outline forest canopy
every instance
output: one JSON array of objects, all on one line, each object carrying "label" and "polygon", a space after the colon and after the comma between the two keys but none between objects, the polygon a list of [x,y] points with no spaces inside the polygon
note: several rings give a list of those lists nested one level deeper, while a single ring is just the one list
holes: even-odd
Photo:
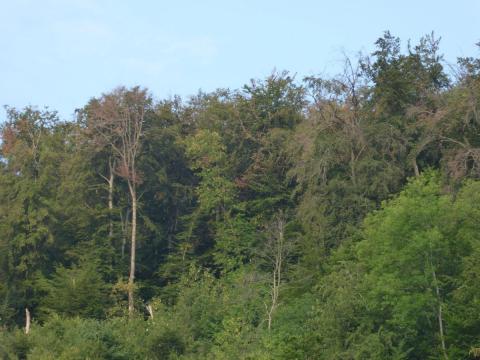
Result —
[{"label": "forest canopy", "polygon": [[117,87],[75,110],[75,121],[62,120],[55,111],[30,106],[20,109],[6,106],[6,118],[0,129],[0,358],[8,359],[480,359],[480,58],[458,58],[457,65],[446,65],[440,50],[440,40],[432,33],[402,50],[400,39],[387,32],[376,41],[373,53],[345,59],[342,73],[331,77],[311,76],[301,79],[284,70],[249,82],[239,90],[222,89],[185,98],[155,99],[146,87]]}]

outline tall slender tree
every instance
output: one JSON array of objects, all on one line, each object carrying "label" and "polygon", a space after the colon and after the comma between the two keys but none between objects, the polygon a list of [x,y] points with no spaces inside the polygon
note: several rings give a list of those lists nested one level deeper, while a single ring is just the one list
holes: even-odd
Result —
[{"label": "tall slender tree", "polygon": [[129,192],[131,208],[131,229],[130,268],[127,290],[128,294],[128,311],[131,316],[134,310],[134,287],[136,263],[137,223],[138,202],[139,198],[138,191],[138,186],[142,181],[140,172],[138,168],[138,158],[140,154],[144,129],[145,115],[153,102],[146,89],[135,87],[131,89],[120,87],[92,102],[90,108],[90,127],[95,130],[98,135],[112,150],[116,157],[117,166],[116,173],[126,181]]}]

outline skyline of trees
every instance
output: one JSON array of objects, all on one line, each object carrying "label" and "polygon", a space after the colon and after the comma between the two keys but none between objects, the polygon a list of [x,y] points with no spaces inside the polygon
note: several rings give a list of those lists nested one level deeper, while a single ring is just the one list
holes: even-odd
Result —
[{"label": "skyline of trees", "polygon": [[[440,41],[431,33],[402,52],[400,40],[386,31],[376,42],[374,53],[345,60],[343,73],[333,77],[312,76],[299,80],[287,71],[273,73],[263,80],[252,80],[239,90],[222,89],[189,97],[155,100],[148,89],[119,87],[87,102],[74,121],[62,121],[53,110],[7,108],[7,120],[1,125],[0,164],[0,355],[7,359],[92,358],[123,359],[474,359],[480,348],[479,290],[480,212],[480,58],[459,58],[455,71],[447,72],[440,51]],[[28,336],[23,333],[26,308],[34,319]]]}]

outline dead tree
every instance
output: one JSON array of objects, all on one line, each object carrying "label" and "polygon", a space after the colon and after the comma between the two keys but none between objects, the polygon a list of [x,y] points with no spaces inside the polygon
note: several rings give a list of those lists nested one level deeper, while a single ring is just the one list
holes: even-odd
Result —
[{"label": "dead tree", "polygon": [[273,219],[267,227],[267,239],[263,253],[263,257],[268,261],[271,270],[270,287],[270,303],[265,302],[264,304],[267,312],[267,325],[269,331],[271,328],[274,314],[279,305],[280,293],[281,286],[283,283],[283,277],[288,255],[292,249],[292,242],[286,237],[285,232],[286,221],[285,216],[281,211]]},{"label": "dead tree", "polygon": [[350,179],[355,187],[357,183],[357,171],[358,163],[362,158],[368,149],[368,145],[367,140],[362,123],[363,114],[362,107],[362,102],[365,97],[365,90],[367,86],[366,80],[362,75],[361,63],[353,61],[345,54],[343,72],[335,77],[330,79],[324,79],[313,77],[306,78],[311,97],[313,98],[312,111],[318,116],[318,124],[323,131],[337,131],[342,139],[346,139],[345,145],[341,151],[337,156],[341,156],[341,161],[347,163],[350,169]]},{"label": "dead tree", "polygon": [[138,194],[137,188],[141,181],[141,176],[137,164],[138,157],[141,149],[145,116],[147,110],[151,103],[151,99],[146,90],[136,87],[129,90],[122,87],[115,90],[111,93],[105,94],[99,99],[93,102],[90,107],[90,113],[91,125],[106,144],[111,147],[113,154],[115,154],[117,167],[114,171],[127,182],[129,192],[131,211],[130,238],[131,242],[130,261],[130,270],[128,284],[128,311],[131,316],[134,310],[134,289],[137,228]]}]

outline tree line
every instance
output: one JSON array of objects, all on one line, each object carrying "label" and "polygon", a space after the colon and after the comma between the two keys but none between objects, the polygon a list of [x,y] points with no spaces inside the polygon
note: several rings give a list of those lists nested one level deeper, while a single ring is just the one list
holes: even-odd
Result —
[{"label": "tree line", "polygon": [[156,101],[147,89],[120,87],[93,99],[75,112],[75,121],[63,121],[50,109],[6,107],[7,117],[0,128],[0,355],[6,359],[472,359],[480,356],[480,58],[459,58],[456,66],[447,67],[440,52],[440,41],[431,33],[402,51],[400,39],[386,32],[376,41],[373,53],[345,59],[343,70],[338,76],[297,79],[288,72],[274,72],[263,80],[252,80],[239,90],[221,89],[183,99],[176,97]]}]

